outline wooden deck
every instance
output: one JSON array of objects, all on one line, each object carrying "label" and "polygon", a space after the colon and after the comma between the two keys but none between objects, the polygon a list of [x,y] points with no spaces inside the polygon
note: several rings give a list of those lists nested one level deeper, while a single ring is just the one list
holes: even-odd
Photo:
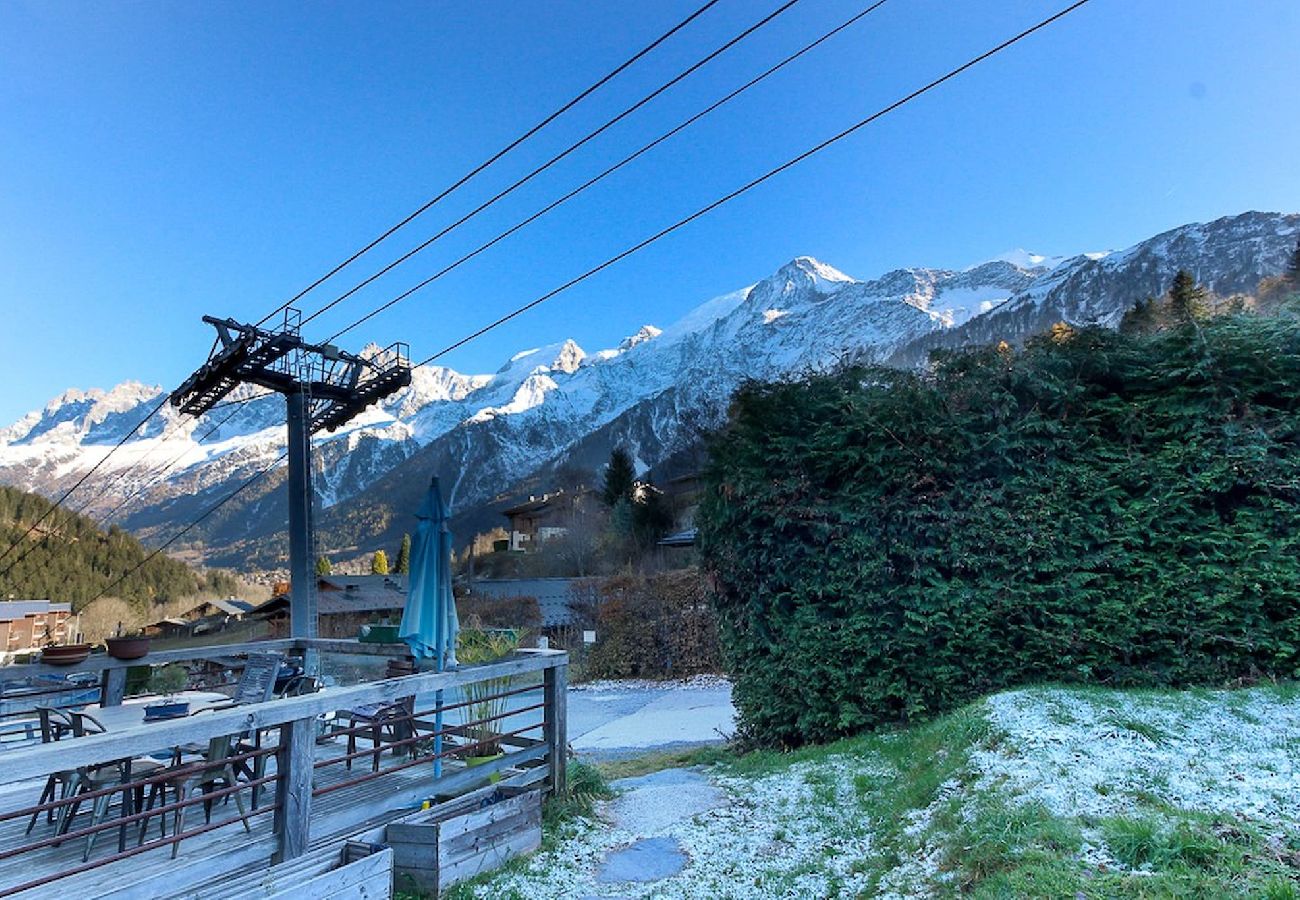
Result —
[{"label": "wooden deck", "polygon": [[[229,824],[182,841],[177,859],[173,860],[168,845],[11,895],[22,898],[70,896],[127,898],[188,897],[203,893],[196,886],[217,872],[239,873],[269,866],[279,845],[272,829],[274,784],[262,793],[259,814],[250,819],[251,834],[243,831],[233,801],[215,806],[212,822],[233,819]],[[487,778],[455,761],[445,761],[441,780],[434,782],[431,762],[381,774],[378,778],[321,794],[314,800],[312,849],[321,848],[354,836],[379,841],[386,821],[413,810],[436,789],[441,794],[468,789]],[[0,892],[31,881],[80,867],[86,838],[79,838],[0,861]],[[54,828],[42,819],[30,835],[24,834],[28,817],[0,821],[0,850],[17,847],[52,836]],[[44,783],[43,779],[4,785],[0,790],[0,814],[35,804]],[[315,770],[317,789],[370,772],[370,757],[355,759],[351,773],[340,763]],[[89,861],[94,863],[118,852],[118,829],[101,832]],[[347,743],[341,738],[316,745],[316,761],[342,757]],[[509,778],[511,783],[523,784],[539,780],[546,774],[543,766]],[[187,812],[187,830],[203,825],[202,807],[194,807]],[[382,769],[407,760],[388,751],[381,758]],[[89,811],[83,808],[73,827],[87,827]],[[128,826],[128,848],[133,846],[137,831]],[[150,840],[158,836],[156,818],[150,823]],[[166,890],[160,892],[159,876],[166,876]],[[267,775],[274,774],[274,759],[271,755]],[[116,801],[110,815],[117,815]]]},{"label": "wooden deck", "polygon": [[[256,732],[266,735],[267,780],[246,832],[233,802],[218,801],[208,826],[200,804],[189,807],[178,858],[172,859],[172,844],[160,840],[157,817],[151,819],[147,841],[160,845],[138,850],[138,822],[128,825],[125,853],[119,852],[116,797],[88,862],[82,862],[86,836],[64,837],[59,844],[21,849],[54,837],[54,826],[41,818],[31,834],[26,834],[27,814],[0,822],[0,898],[108,897],[130,900],[222,898],[237,881],[244,897],[265,898],[274,879],[302,875],[339,857],[346,841],[382,842],[387,822],[418,808],[423,800],[454,798],[499,778],[502,786],[542,785],[549,791],[564,791],[566,655],[557,651],[523,651],[491,663],[438,673],[422,673],[333,687],[319,692],[232,707],[185,718],[124,726],[70,740],[5,748],[0,755],[0,816],[36,806],[48,772],[98,766],[117,759],[141,757],[167,747],[208,744],[211,740]],[[315,739],[322,719],[365,706],[441,696],[445,705],[472,684],[486,684],[510,710],[476,722],[492,721],[505,755],[472,768],[444,755],[438,779],[428,743],[430,724],[417,700],[418,757],[383,752],[380,773],[372,776],[368,740],[361,736],[351,772],[342,764],[347,738]],[[120,703],[126,663],[94,660],[102,675],[104,706]],[[356,642],[295,639],[279,650],[356,655]],[[462,707],[444,720],[444,754],[454,751],[451,742],[473,749],[460,727],[470,708]],[[84,803],[72,826],[73,833],[90,826],[90,803]],[[41,673],[38,666],[10,667],[15,677]],[[193,658],[211,659],[213,648],[199,648]],[[150,655],[159,663],[172,661],[169,651]],[[266,645],[237,649],[251,656]],[[251,788],[239,790],[247,802]]]}]

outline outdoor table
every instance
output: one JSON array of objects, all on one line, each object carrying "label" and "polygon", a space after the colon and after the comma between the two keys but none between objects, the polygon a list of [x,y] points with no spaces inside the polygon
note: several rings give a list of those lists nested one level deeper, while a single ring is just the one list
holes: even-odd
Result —
[{"label": "outdoor table", "polygon": [[[79,711],[90,715],[103,726],[106,731],[114,731],[146,724],[146,707],[164,700],[159,696],[129,698],[120,705],[104,707],[98,704],[90,705]],[[188,715],[231,704],[233,700],[227,695],[215,692],[195,691],[185,691],[174,694],[175,700],[189,702],[190,708]]]},{"label": "outdoor table", "polygon": [[[76,722],[81,715],[91,716],[106,732],[117,731],[147,724],[146,710],[148,706],[163,700],[161,696],[143,696],[125,700],[121,705],[105,706],[94,704],[79,710],[68,710]],[[178,701],[185,701],[190,704],[189,715],[229,705],[233,702],[228,695],[214,692],[194,691],[182,691],[170,696]],[[119,767],[121,781],[124,786],[131,782],[133,758],[129,757],[108,763]],[[128,788],[123,793],[122,816],[126,817],[132,814],[131,792]],[[180,757],[180,747],[167,748],[165,757],[175,762]],[[119,831],[119,852],[125,851],[125,825]],[[65,827],[71,827],[70,819]],[[85,730],[80,724],[77,728]]]}]

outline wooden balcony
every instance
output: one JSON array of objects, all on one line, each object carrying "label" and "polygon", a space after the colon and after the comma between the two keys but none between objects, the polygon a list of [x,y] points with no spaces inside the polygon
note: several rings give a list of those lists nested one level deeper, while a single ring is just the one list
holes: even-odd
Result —
[{"label": "wooden balcony", "polygon": [[[556,651],[531,651],[485,665],[328,687],[317,693],[240,706],[48,743],[5,744],[0,753],[0,897],[85,896],[127,898],[222,896],[221,885],[280,863],[343,847],[347,840],[379,841],[388,821],[417,809],[423,801],[453,797],[496,781],[507,786],[543,785],[548,790],[563,789],[566,740],[564,721],[567,656]],[[41,804],[37,803],[50,772],[89,772],[123,759],[167,758],[173,747],[209,747],[228,736],[237,739],[228,757],[247,771],[232,784],[211,784],[211,820],[204,819],[205,794],[178,801],[167,794],[151,809],[140,809],[138,794],[111,777],[105,787]],[[101,673],[106,703],[121,699],[114,685],[128,666],[200,659],[230,660],[248,652],[316,653],[327,670],[331,659],[400,652],[398,648],[325,640],[289,640],[169,651],[127,663],[96,657],[73,670]],[[364,718],[354,725],[347,711],[404,702],[406,713],[388,721],[375,755],[374,729]],[[147,795],[152,784],[179,776],[170,762],[141,777],[124,776]],[[160,834],[160,810],[170,811],[187,806],[184,828],[177,836],[167,815],[167,835]],[[503,754],[471,767],[466,759],[486,741]],[[79,807],[62,834],[47,819],[79,800]],[[0,680],[51,668],[47,666],[0,667]],[[495,700],[488,707],[464,699],[467,688]],[[106,797],[107,808],[97,822],[90,815],[96,797]],[[247,831],[233,799],[236,794],[248,809]],[[38,820],[30,833],[25,832],[34,812]],[[206,762],[176,761],[200,769]],[[87,858],[88,836],[97,836]],[[349,733],[357,746],[349,755]],[[251,809],[254,786],[260,796]]]}]

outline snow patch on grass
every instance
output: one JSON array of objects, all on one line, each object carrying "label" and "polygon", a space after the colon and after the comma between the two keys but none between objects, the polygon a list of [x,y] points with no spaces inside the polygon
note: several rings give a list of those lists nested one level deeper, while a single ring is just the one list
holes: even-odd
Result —
[{"label": "snow patch on grass", "polygon": [[716,675],[701,674],[686,678],[666,680],[638,679],[618,679],[596,680],[570,685],[569,691],[597,694],[614,692],[653,691],[661,691],[667,688],[677,687],[693,689],[728,689],[732,686],[729,679]]},{"label": "snow patch on grass", "polygon": [[[630,898],[800,898],[816,896],[854,896],[869,883],[859,864],[870,852],[869,826],[854,800],[854,777],[872,768],[860,759],[837,759],[795,765],[780,773],[751,778],[714,774],[711,780],[727,794],[727,804],[659,828],[626,830],[607,823],[582,823],[550,852],[537,853],[526,865],[478,888],[475,896],[571,898],[606,895]],[[681,874],[649,884],[597,884],[593,877],[605,855],[643,837],[675,837],[691,859]],[[671,821],[671,810],[661,815],[646,815],[643,821]],[[652,799],[672,805],[671,793],[663,792]],[[883,767],[878,774],[893,774]]]},{"label": "snow patch on grass", "polygon": [[1046,689],[1031,689],[1001,693],[986,700],[993,726],[1007,734],[1004,742],[994,749],[973,751],[972,761],[986,787],[1003,787],[1018,797],[1043,802],[1055,815],[1100,817],[1133,814],[1145,796],[1182,809],[1235,814],[1266,821],[1300,821],[1300,697],[1285,700],[1269,690],[1152,694]]}]

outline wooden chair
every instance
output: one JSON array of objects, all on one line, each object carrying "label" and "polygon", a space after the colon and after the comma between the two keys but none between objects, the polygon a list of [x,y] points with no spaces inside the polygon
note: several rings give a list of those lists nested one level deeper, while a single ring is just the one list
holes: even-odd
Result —
[{"label": "wooden chair", "polygon": [[[180,803],[191,797],[196,790],[210,793],[223,787],[236,787],[240,780],[231,761],[232,736],[212,738],[202,760],[182,764],[174,767],[176,771],[171,777],[152,783],[144,808],[146,814],[161,796],[162,805],[167,805],[167,793],[169,789],[175,794],[174,802]],[[187,806],[180,806],[173,813],[173,834],[176,839],[173,843],[172,858],[178,855]],[[247,813],[239,790],[232,793],[245,831],[251,833]],[[141,821],[139,842],[143,844],[150,816],[146,815]],[[159,814],[160,833],[166,837],[165,814]],[[212,804],[210,800],[205,803],[205,820],[210,822]]]},{"label": "wooden chair", "polygon": [[[388,703],[368,704],[346,711],[348,726],[347,756],[351,757],[356,751],[358,732],[354,730],[360,726],[369,726],[365,735],[371,740],[374,751],[372,758],[372,771],[378,771],[383,744],[404,740],[415,735],[414,711],[415,697],[411,695]],[[409,659],[389,659],[386,667],[385,680],[413,674],[418,670],[414,660]],[[393,749],[398,754],[410,751],[410,744]],[[351,771],[353,759],[347,758],[345,767]]]}]

